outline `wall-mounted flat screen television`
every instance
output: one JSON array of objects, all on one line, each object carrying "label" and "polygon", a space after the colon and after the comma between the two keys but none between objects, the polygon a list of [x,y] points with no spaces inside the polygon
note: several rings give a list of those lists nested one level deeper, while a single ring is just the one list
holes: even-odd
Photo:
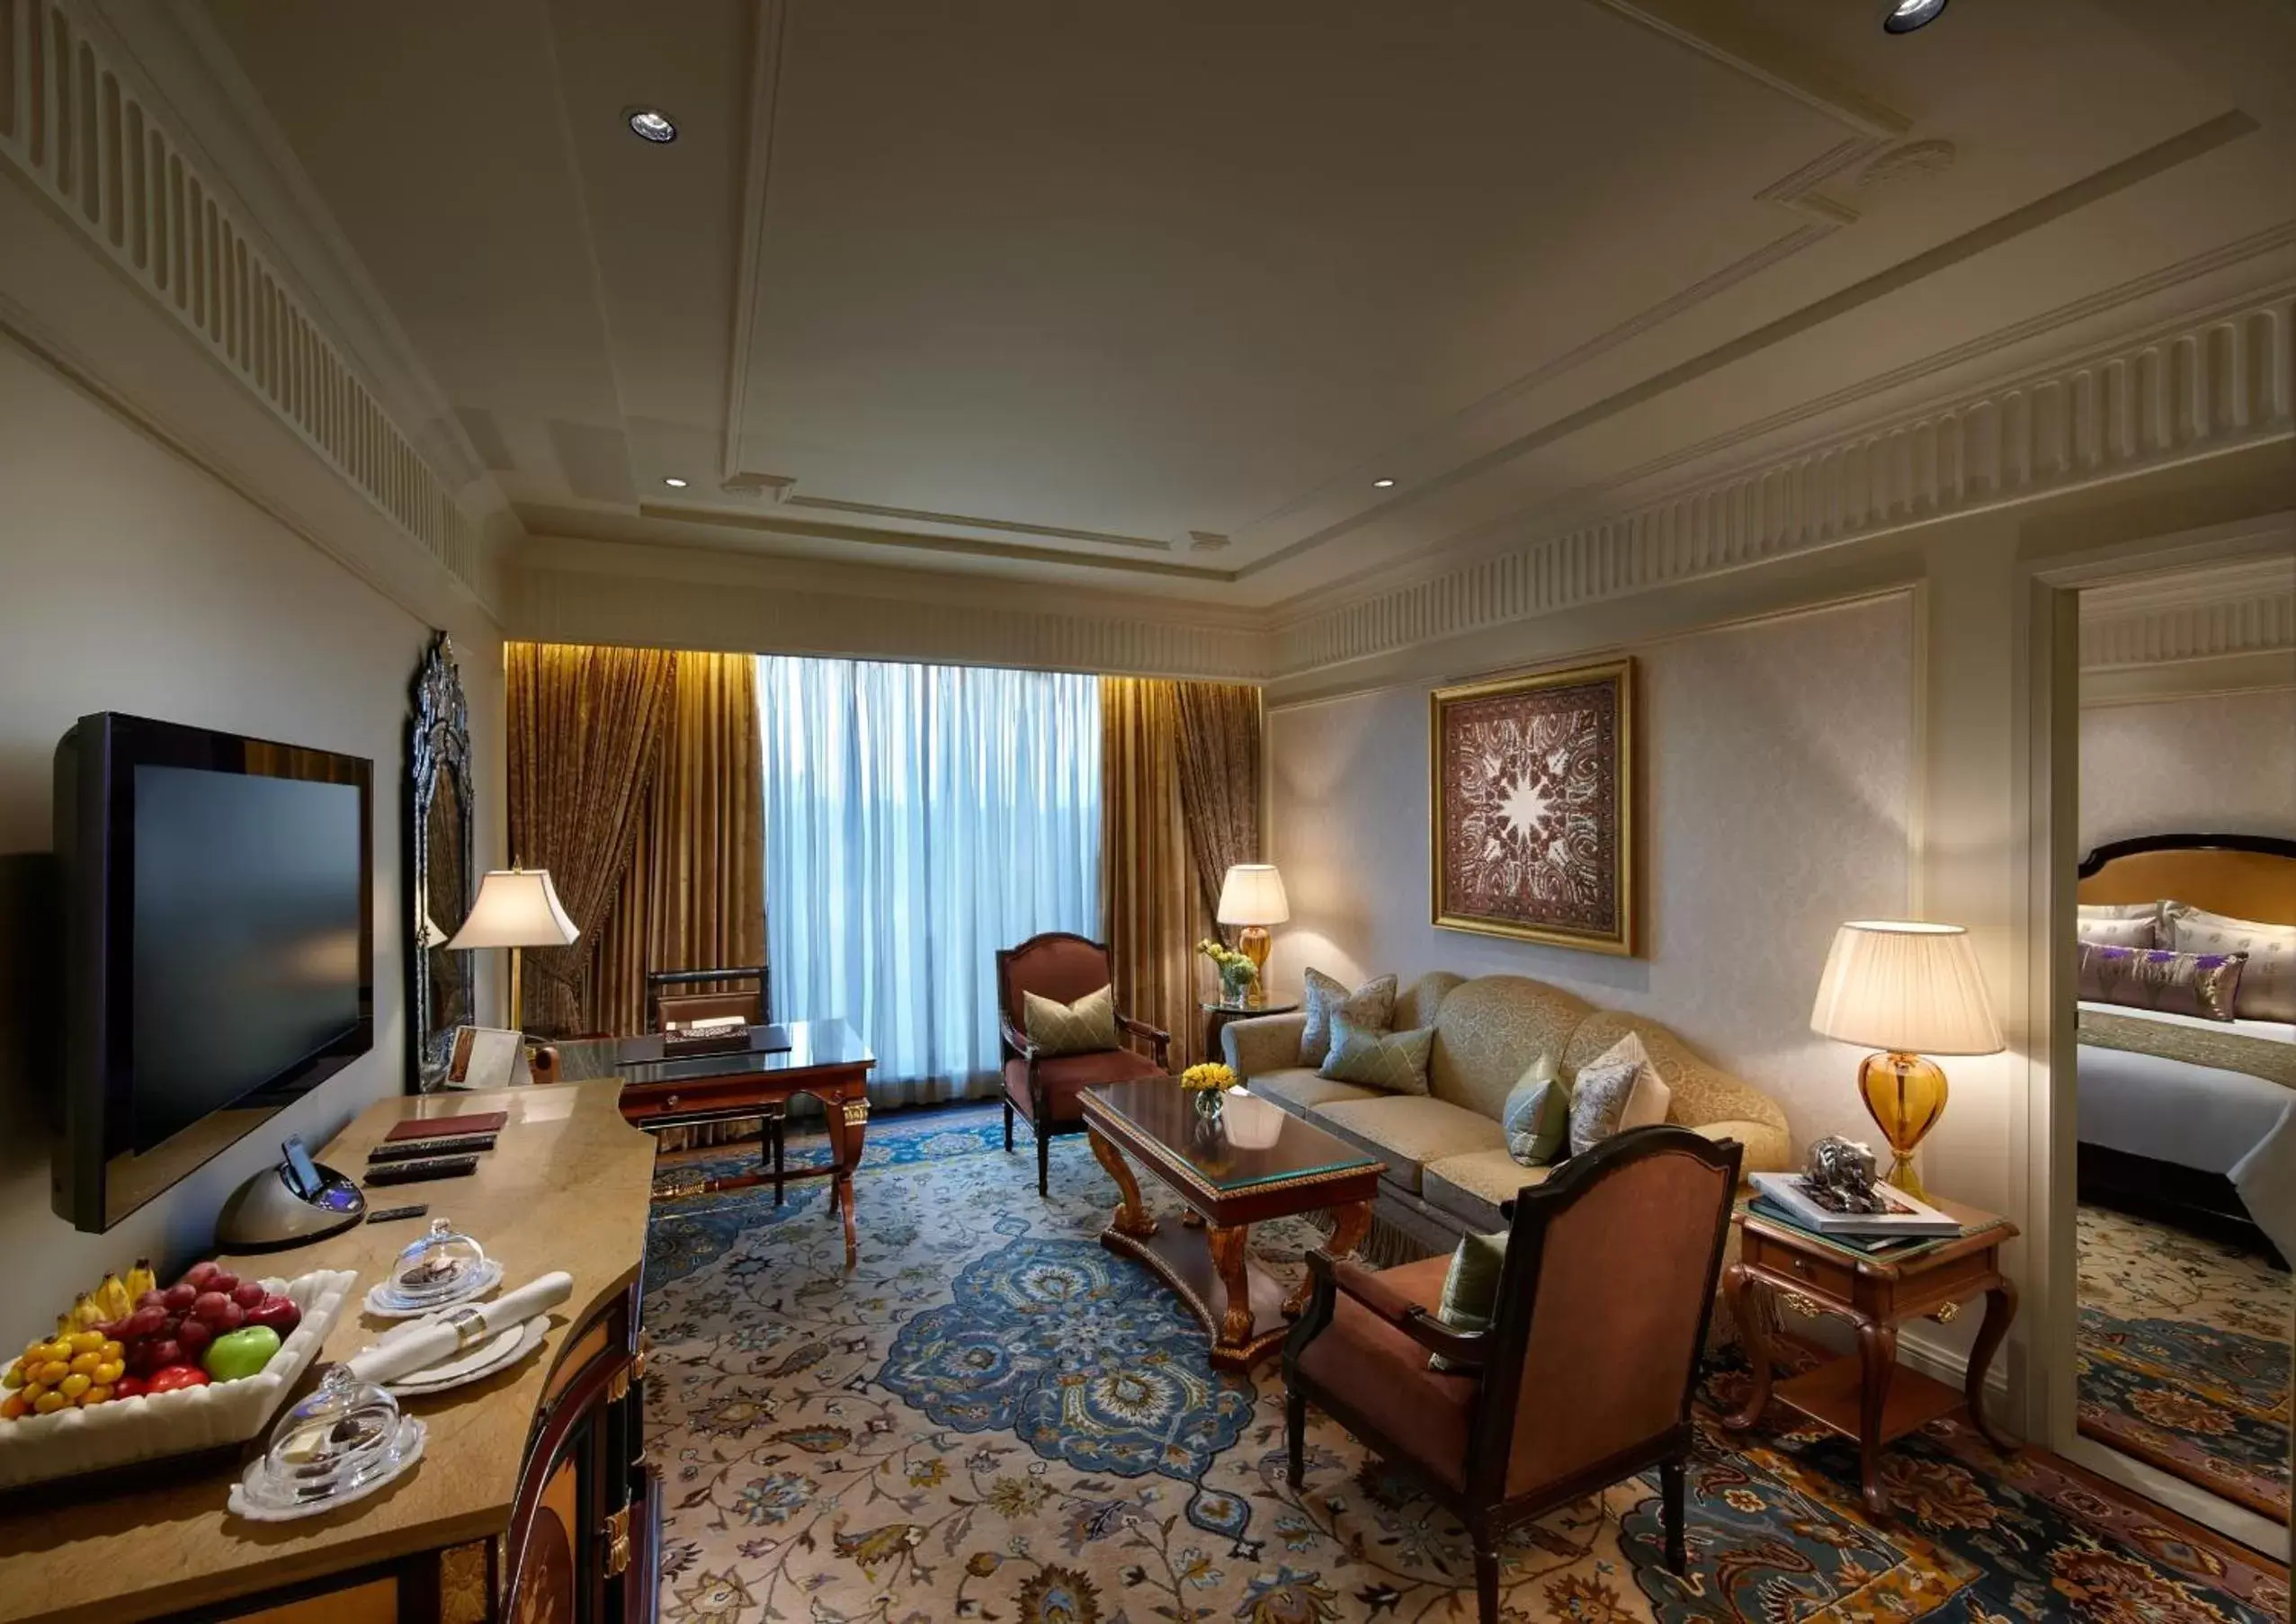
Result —
[{"label": "wall-mounted flat screen television", "polygon": [[61,869],[65,941],[64,1113],[52,1162],[55,1210],[85,1231],[106,1230],[371,1048],[373,1032],[371,764],[367,759],[112,713],[84,717],[58,745],[56,761],[56,843]]}]

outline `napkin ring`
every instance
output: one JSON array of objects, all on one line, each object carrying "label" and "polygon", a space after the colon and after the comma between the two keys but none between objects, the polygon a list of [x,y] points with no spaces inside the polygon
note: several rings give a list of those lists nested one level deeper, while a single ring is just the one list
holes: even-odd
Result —
[{"label": "napkin ring", "polygon": [[482,1310],[466,1306],[455,1308],[446,1315],[445,1322],[456,1334],[458,1352],[467,1352],[485,1341],[488,1334],[486,1319]]}]

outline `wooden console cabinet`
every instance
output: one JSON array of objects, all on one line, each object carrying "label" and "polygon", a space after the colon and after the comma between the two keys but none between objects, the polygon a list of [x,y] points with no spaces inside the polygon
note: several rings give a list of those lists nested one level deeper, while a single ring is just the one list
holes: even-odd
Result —
[{"label": "wooden console cabinet", "polygon": [[[313,1624],[642,1624],[654,1619],[660,1491],[644,1458],[640,1279],[653,1162],[652,1139],[624,1121],[612,1082],[379,1102],[327,1147],[320,1158],[356,1176],[369,1147],[405,1118],[501,1110],[511,1117],[474,1176],[373,1191],[378,1206],[423,1201],[484,1244],[514,1282],[561,1267],[576,1278],[542,1351],[493,1379],[406,1405],[431,1425],[424,1459],[413,1473],[364,1503],[299,1523],[255,1525],[228,1515],[224,1501],[236,1468],[222,1464],[187,1477],[156,1472],[150,1489],[92,1498],[14,1503],[0,1512],[0,1620],[195,1619]],[[246,1261],[242,1272],[290,1274],[317,1267],[356,1269],[363,1293],[428,1218],[362,1227],[309,1246]],[[333,1330],[321,1359],[340,1360],[386,1328],[353,1309]]]}]

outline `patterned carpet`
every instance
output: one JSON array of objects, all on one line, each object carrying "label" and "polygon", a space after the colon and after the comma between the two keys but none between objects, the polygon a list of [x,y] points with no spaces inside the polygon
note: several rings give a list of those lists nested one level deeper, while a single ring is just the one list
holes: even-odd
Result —
[{"label": "patterned carpet", "polygon": [[2248,1254],[2193,1237],[2168,1226],[2086,1205],[2079,1213],[2081,1323],[2079,1424],[2083,1432],[2279,1521],[2288,1521],[2292,1367],[2290,1336],[2291,1276]]},{"label": "patterned carpet", "polygon": [[[1329,1624],[1348,1620],[1457,1620],[1473,1618],[1470,1548],[1460,1527],[1327,1421],[1311,1424],[1304,1491],[1283,1484],[1281,1379],[1272,1364],[1246,1379],[1210,1370],[1200,1329],[1157,1280],[1097,1245],[1113,1192],[1080,1137],[1054,1142],[1050,1200],[1036,1198],[1030,1147],[1005,1156],[993,1111],[879,1117],[859,1182],[860,1268],[848,1277],[822,1184],[798,1185],[782,1209],[765,1191],[683,1199],[657,1209],[649,1252],[647,1324],[658,1352],[647,1380],[652,1453],[666,1470],[663,1618],[678,1624],[984,1621],[987,1624]],[[1981,1624],[2052,1619],[2263,1622],[2287,1615],[2286,1574],[2168,1527],[2149,1512],[2032,1459],[2004,1463],[1968,1428],[1943,1423],[1893,1451],[1889,1469],[1900,1515],[1886,1529],[1864,1521],[1849,1446],[1807,1433],[1772,1434],[1748,1448],[1704,1424],[1690,1479],[1689,1579],[1664,1571],[1654,1488],[1635,1481],[1552,1516],[1513,1544],[1504,1578],[1509,1621],[1928,1620]],[[1292,1270],[1313,1232],[1295,1222],[1255,1234],[1262,1261]],[[1745,1379],[1724,1372],[1711,1395],[1727,1405]]]}]

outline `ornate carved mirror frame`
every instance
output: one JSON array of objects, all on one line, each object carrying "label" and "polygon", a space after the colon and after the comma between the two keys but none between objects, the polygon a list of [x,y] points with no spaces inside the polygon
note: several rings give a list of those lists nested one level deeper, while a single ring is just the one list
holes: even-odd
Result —
[{"label": "ornate carved mirror frame", "polygon": [[[450,639],[437,632],[412,683],[407,865],[408,1059],[410,1092],[430,1092],[442,1085],[456,1025],[473,1021],[472,968],[467,952],[449,953],[442,944],[460,924],[474,894],[472,773],[466,701]],[[433,879],[451,888],[433,905]],[[442,786],[452,804],[442,811],[439,806]]]}]

